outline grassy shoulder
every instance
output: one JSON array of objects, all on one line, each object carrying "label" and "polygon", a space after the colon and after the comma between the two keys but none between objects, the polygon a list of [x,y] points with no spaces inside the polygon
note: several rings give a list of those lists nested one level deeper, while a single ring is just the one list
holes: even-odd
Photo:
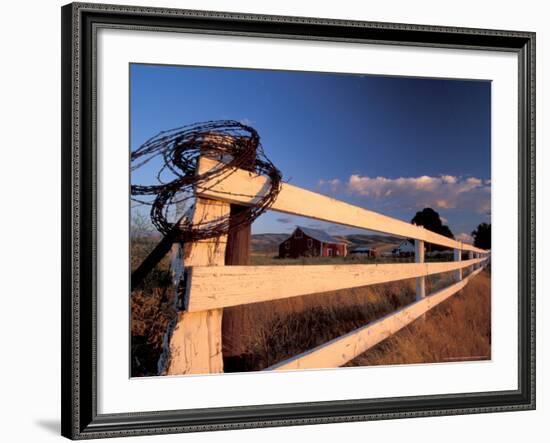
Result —
[{"label": "grassy shoulder", "polygon": [[471,360],[486,360],[491,358],[491,289],[490,272],[485,270],[471,280],[465,288],[449,299],[427,313],[424,320],[417,320],[391,337],[349,362],[347,366],[388,365],[422,363],[435,363]]}]

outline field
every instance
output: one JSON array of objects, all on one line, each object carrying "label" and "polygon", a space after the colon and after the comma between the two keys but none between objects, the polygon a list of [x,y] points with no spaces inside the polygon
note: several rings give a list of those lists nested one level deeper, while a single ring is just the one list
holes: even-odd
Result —
[{"label": "field", "polygon": [[424,321],[418,320],[370,350],[351,361],[347,366],[388,365],[395,364],[431,363],[472,360],[483,360],[491,358],[491,286],[490,269],[482,272],[469,283],[464,289],[448,300],[427,313]]},{"label": "field", "polygon": [[[382,317],[414,301],[415,295],[415,280],[411,279],[383,284],[234,307],[224,309],[223,318],[224,372],[235,372],[260,370],[284,359],[295,355]],[[458,294],[426,314],[425,319],[416,321],[393,336],[350,362],[347,366],[439,362],[490,358],[491,325],[490,320],[490,267],[480,274]],[[132,293],[132,376],[155,375],[167,325],[176,315],[170,283],[169,260],[165,258],[145,281],[143,287]],[[318,259],[274,259],[272,255],[256,251],[251,258],[252,264],[322,264]],[[136,266],[154,244],[154,240],[142,239],[133,243],[132,265]],[[428,294],[450,283],[452,277],[446,273],[427,278]],[[331,262],[372,262],[373,259],[358,257],[326,258]]]}]

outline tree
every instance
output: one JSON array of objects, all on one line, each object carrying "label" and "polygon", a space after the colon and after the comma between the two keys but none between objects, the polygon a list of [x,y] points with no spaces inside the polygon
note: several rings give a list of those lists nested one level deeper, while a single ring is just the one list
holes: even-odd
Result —
[{"label": "tree", "polygon": [[132,215],[131,219],[130,236],[132,241],[133,241],[145,238],[151,235],[154,230],[149,217],[141,212],[135,211]]},{"label": "tree", "polygon": [[417,212],[411,221],[414,225],[422,226],[427,229],[431,231],[447,237],[454,239],[454,236],[448,226],[443,224],[438,213],[431,208],[425,208],[421,211]]},{"label": "tree", "polygon": [[471,234],[474,239],[474,246],[484,249],[491,249],[491,224],[481,223]]},{"label": "tree", "polygon": [[[425,208],[421,211],[417,212],[411,221],[414,225],[422,226],[426,229],[449,238],[454,239],[454,235],[448,226],[443,224],[439,215],[436,211],[431,208]],[[433,245],[430,249],[436,250],[440,250],[445,249],[444,247]]]}]

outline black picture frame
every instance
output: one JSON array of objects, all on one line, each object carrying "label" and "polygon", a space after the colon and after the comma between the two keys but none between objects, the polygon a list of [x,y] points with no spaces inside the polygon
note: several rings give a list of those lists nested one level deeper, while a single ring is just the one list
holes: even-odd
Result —
[{"label": "black picture frame", "polygon": [[[535,409],[535,33],[525,32],[307,18],[256,15],[96,4],[72,3],[62,8],[62,266],[62,435],[72,439],[112,437],[258,427],[277,426],[522,410]],[[519,179],[519,208],[518,328],[519,362],[518,390],[376,399],[364,399],[303,403],[263,405],[133,413],[97,414],[96,357],[96,210],[95,79],[94,64],[96,31],[99,27],[205,33],[330,41],[505,51],[517,54],[519,61],[519,143],[518,147]]]}]

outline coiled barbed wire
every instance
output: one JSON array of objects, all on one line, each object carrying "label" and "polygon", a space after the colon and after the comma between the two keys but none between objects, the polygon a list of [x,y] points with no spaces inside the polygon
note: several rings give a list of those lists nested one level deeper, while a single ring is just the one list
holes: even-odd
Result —
[{"label": "coiled barbed wire", "polygon": [[[261,145],[259,134],[254,128],[233,120],[224,120],[198,123],[161,132],[147,141],[131,153],[131,172],[133,173],[148,163],[159,162],[156,176],[157,184],[145,185],[131,184],[131,198],[134,202],[151,206],[150,215],[152,223],[162,235],[174,235],[178,241],[185,242],[217,237],[251,223],[271,206],[280,191],[282,177],[280,172],[266,156]],[[259,196],[253,195],[247,196],[254,200],[254,204],[240,211],[222,216],[210,221],[190,220],[183,216],[180,220],[169,221],[169,211],[176,205],[191,203],[197,192],[209,189],[219,184],[234,172],[236,168],[245,169],[270,178],[269,188]],[[202,173],[198,174],[198,161],[201,156],[207,157],[220,161],[220,166]],[[229,195],[238,195],[228,191],[223,193]]]}]

